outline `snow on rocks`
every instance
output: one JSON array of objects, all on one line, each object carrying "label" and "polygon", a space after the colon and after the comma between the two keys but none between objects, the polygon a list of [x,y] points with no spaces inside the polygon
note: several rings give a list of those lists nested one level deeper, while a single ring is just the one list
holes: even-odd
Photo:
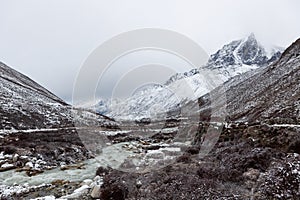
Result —
[{"label": "snow on rocks", "polygon": [[16,168],[16,167],[13,163],[13,161],[15,157],[14,155],[4,154],[4,152],[1,152],[0,155],[0,172],[6,171],[9,170]]},{"label": "snow on rocks", "polygon": [[63,196],[59,199],[63,198],[61,199],[74,199],[79,198],[84,195],[88,195],[87,194],[89,191],[90,187],[88,185],[84,185],[74,191],[73,193],[65,196]]},{"label": "snow on rocks", "polygon": [[296,153],[290,153],[282,160],[276,160],[272,162],[268,170],[260,176],[256,190],[260,194],[267,199],[292,199],[296,197],[300,198],[300,155]]},{"label": "snow on rocks", "polygon": [[[101,185],[103,184],[103,178],[97,175],[94,179],[87,179],[80,182],[72,182],[64,181],[60,180],[54,181],[50,184],[43,184],[35,186],[31,186],[28,184],[9,186],[4,185],[0,185],[0,199],[8,199],[25,195],[28,195],[28,198],[35,200],[53,200],[82,199],[85,197],[91,196],[93,198],[99,198]],[[42,196],[39,194],[46,194],[46,196]]]},{"label": "snow on rocks", "polygon": [[28,184],[25,184],[21,185],[10,186],[4,185],[0,185],[0,199],[5,199],[15,195],[20,195],[31,192],[38,189],[49,187],[49,184],[43,184],[36,186],[29,186]]},{"label": "snow on rocks", "polygon": [[80,183],[81,186],[73,191],[73,192],[67,195],[61,197],[56,199],[62,200],[63,199],[72,199],[81,198],[84,196],[90,196],[93,198],[99,198],[100,196],[100,190],[101,186],[103,183],[103,178],[97,175],[92,181],[92,179],[88,179],[84,180]]},{"label": "snow on rocks", "polygon": [[[32,199],[30,200],[55,200],[56,199],[55,196],[51,195],[51,196],[40,197]],[[62,198],[61,200],[63,200]]]},{"label": "snow on rocks", "polygon": [[91,195],[92,198],[99,198],[100,196],[100,188],[102,188],[98,185],[95,185],[92,190]]},{"label": "snow on rocks", "polygon": [[2,164],[1,167],[2,168],[11,168],[15,166],[12,164],[10,164],[6,162],[7,163]]}]

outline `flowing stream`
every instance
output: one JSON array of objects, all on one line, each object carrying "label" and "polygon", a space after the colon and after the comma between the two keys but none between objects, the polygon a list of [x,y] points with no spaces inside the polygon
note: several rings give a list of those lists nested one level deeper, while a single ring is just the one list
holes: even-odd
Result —
[{"label": "flowing stream", "polygon": [[81,181],[87,179],[92,179],[95,175],[96,171],[99,166],[108,166],[106,165],[112,166],[116,168],[128,157],[133,153],[125,150],[121,147],[127,143],[120,143],[103,148],[102,153],[95,158],[84,161],[84,169],[76,169],[62,170],[59,168],[57,168],[45,171],[45,172],[31,177],[27,176],[25,172],[15,172],[15,170],[11,170],[0,173],[0,184],[8,185],[21,184],[37,185],[50,183],[55,180]]},{"label": "flowing stream", "polygon": [[[135,152],[129,147],[132,147],[132,143],[128,142],[123,142],[107,146],[105,146],[102,150],[101,154],[98,155],[94,158],[81,162],[85,165],[81,169],[73,168],[66,170],[61,170],[60,167],[49,170],[47,170],[40,174],[35,175],[30,177],[24,172],[16,172],[15,170],[11,170],[0,172],[0,185],[4,185],[11,186],[16,184],[19,185],[26,184],[31,185],[35,185],[48,184],[56,180],[75,181],[82,181],[86,179],[93,179],[96,173],[97,169],[101,166],[105,167],[108,166],[117,169],[123,164],[130,160],[130,162],[126,169],[137,166],[146,166],[146,168],[155,166],[157,164],[161,166],[168,164],[177,156],[181,154],[180,146],[187,144],[178,143],[171,145],[163,143],[159,143],[162,149],[158,150],[150,150],[145,154],[140,154],[139,152]],[[172,128],[163,130],[167,133],[174,130]],[[128,149],[123,147],[127,145]]]}]

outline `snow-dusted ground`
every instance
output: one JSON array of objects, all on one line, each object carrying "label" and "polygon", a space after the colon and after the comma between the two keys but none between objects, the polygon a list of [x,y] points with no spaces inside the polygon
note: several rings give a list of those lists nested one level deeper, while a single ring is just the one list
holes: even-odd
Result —
[{"label": "snow-dusted ground", "polygon": [[30,186],[27,184],[17,185],[13,186],[5,185],[0,184],[0,199],[6,199],[4,198],[12,194],[20,194],[25,193],[30,191],[30,189],[35,189],[42,188],[48,186],[47,184],[41,184],[37,186]]},{"label": "snow-dusted ground", "polygon": [[[32,129],[18,130],[14,129],[6,130],[0,130],[0,135],[7,135],[15,133],[33,133],[37,132],[50,131],[56,131],[65,129],[69,129],[67,128],[49,128],[45,129],[47,128],[43,129],[44,128],[40,129]],[[71,130],[73,128],[74,130],[74,127],[70,127]]]},{"label": "snow-dusted ground", "polygon": [[[153,169],[157,169],[164,166],[169,163],[173,162],[175,158],[182,154],[180,147],[185,146],[187,144],[179,143],[167,144],[162,142],[150,144],[146,142],[133,141],[129,142],[125,142],[114,144],[107,144],[95,158],[87,160],[83,162],[83,167],[79,168],[71,168],[67,170],[61,170],[61,168],[57,168],[51,169],[39,174],[30,177],[24,172],[17,172],[14,170],[5,171],[0,173],[0,193],[6,196],[13,194],[22,193],[30,190],[44,187],[56,180],[61,180],[75,182],[93,179],[99,166],[109,166],[113,168],[126,171],[143,172]],[[129,132],[128,130],[122,131],[118,130],[116,131],[102,131],[98,134],[105,134],[108,136],[112,136],[120,133],[125,134]],[[80,188],[70,195],[62,198],[66,199],[78,197],[86,188]],[[161,147],[158,149],[145,151],[142,147],[155,145]],[[174,128],[170,128],[163,130],[166,134],[167,133],[174,131]],[[3,159],[10,155],[4,155],[0,154]],[[54,197],[49,196],[44,198],[53,199]],[[160,132],[161,130],[151,130],[154,132]]]},{"label": "snow-dusted ground", "polygon": [[[84,130],[88,128],[88,127],[66,127],[62,128],[48,128],[34,129],[30,129],[18,130],[14,129],[8,130],[0,130],[0,137],[6,135],[17,133],[29,133],[46,132],[55,132],[63,130],[74,130],[75,132],[75,128],[77,130]],[[107,135],[112,135],[122,133],[126,133],[129,131],[125,130],[119,131],[99,131],[99,133],[105,133]],[[101,128],[102,127],[98,128],[101,129]]]}]

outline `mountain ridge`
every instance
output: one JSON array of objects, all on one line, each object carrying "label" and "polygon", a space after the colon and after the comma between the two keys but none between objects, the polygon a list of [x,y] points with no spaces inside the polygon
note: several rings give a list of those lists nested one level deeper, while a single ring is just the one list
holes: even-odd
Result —
[{"label": "mountain ridge", "polygon": [[[164,90],[160,89],[150,88],[144,90],[143,95],[135,95],[122,101],[113,99],[111,100],[100,100],[98,105],[93,106],[97,112],[120,119],[124,119],[129,116],[130,120],[141,117],[152,117],[147,113],[156,112],[162,112],[175,109],[186,101],[194,100],[198,98],[229,79],[237,75],[262,67],[264,67],[279,59],[281,52],[280,48],[276,48],[267,52],[261,44],[255,38],[254,34],[250,34],[249,36],[243,39],[233,41],[225,45],[215,53],[211,55],[207,63],[198,69],[193,69],[187,72],[175,74],[168,79],[163,86]],[[208,72],[212,75],[214,80],[207,80],[204,76]],[[174,94],[167,95],[164,92],[172,91]],[[208,83],[210,81],[216,82],[213,85]]]},{"label": "mountain ridge", "polygon": [[[4,63],[0,61],[0,77],[7,80],[12,82],[13,83],[28,89],[33,89],[42,94],[48,95],[52,100],[57,101],[65,105],[69,105],[61,99],[48,90],[43,87],[36,82],[31,79],[27,76],[9,67]],[[19,82],[15,80],[19,80],[21,82]],[[17,78],[16,79],[12,79],[14,78],[12,77]],[[31,88],[29,87],[27,86],[31,86]],[[9,76],[8,74],[9,74],[11,75]],[[10,76],[13,75],[13,76],[14,77]]]}]

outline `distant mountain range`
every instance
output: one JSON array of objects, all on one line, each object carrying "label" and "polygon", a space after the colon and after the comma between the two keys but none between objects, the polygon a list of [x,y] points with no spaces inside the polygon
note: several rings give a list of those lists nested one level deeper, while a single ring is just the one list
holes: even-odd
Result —
[{"label": "distant mountain range", "polygon": [[[156,85],[139,90],[131,98],[124,100],[117,99],[109,100],[100,100],[98,104],[94,106],[99,114],[93,113],[88,109],[74,108],[32,80],[0,62],[0,113],[1,121],[0,130],[16,130],[39,129],[62,127],[74,127],[74,119],[83,126],[92,124],[103,126],[115,124],[109,117],[126,120],[148,117],[153,118],[158,116],[166,117],[160,113],[166,113],[171,110],[177,109],[189,102],[198,100],[202,96],[201,112],[205,112],[209,105],[209,101],[203,95],[207,94],[218,86],[225,82],[226,94],[219,93],[226,96],[229,118],[233,120],[240,120],[245,121],[259,119],[275,118],[284,114],[288,115],[289,120],[297,121],[299,117],[299,98],[297,93],[299,80],[299,59],[298,55],[299,41],[295,42],[282,55],[282,49],[276,47],[266,50],[255,38],[253,34],[244,39],[235,41],[224,46],[214,54],[210,58],[206,65],[199,69],[194,69],[185,73],[176,74],[168,79],[163,86]],[[212,86],[202,75],[201,70],[209,70],[221,80]]]},{"label": "distant mountain range", "polygon": [[[249,35],[249,36],[243,39],[230,42],[231,43],[225,45],[215,53],[211,55],[206,65],[188,72],[182,73],[178,73],[169,78],[163,86],[150,86],[143,89],[136,93],[128,99],[100,99],[98,104],[94,105],[93,108],[99,113],[121,120],[134,119],[147,117],[148,118],[154,118],[160,113],[165,113],[169,110],[174,110],[189,101],[194,100],[209,92],[217,86],[235,76],[258,68],[262,68],[271,64],[278,60],[282,53],[283,49],[279,47],[263,47],[256,39],[253,33]],[[213,83],[212,85],[203,72],[204,71],[208,72],[213,75]]]}]

